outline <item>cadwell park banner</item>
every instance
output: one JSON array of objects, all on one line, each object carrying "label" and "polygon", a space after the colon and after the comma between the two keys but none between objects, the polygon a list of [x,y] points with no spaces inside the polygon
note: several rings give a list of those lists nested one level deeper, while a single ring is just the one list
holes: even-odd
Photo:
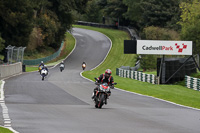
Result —
[{"label": "cadwell park banner", "polygon": [[192,41],[170,41],[158,40],[160,41],[152,40],[137,40],[137,44],[136,48],[137,50],[137,54],[152,54],[169,55],[192,55]]}]

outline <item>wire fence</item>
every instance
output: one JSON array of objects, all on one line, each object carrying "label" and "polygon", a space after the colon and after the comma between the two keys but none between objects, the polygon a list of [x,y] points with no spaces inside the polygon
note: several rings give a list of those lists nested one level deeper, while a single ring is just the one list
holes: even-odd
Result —
[{"label": "wire fence", "polygon": [[64,40],[61,44],[61,45],[58,51],[51,55],[46,57],[32,60],[23,60],[23,65],[37,65],[41,63],[42,60],[44,63],[45,63],[50,61],[56,58],[60,55],[62,48],[64,44]]}]

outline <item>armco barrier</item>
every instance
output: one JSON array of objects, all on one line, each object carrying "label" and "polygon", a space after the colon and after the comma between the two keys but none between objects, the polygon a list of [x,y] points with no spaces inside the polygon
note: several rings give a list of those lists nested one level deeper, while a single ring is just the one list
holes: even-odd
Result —
[{"label": "armco barrier", "polygon": [[17,63],[5,65],[0,65],[0,79],[1,79],[14,75],[22,73],[22,63],[20,62]]},{"label": "armco barrier", "polygon": [[145,82],[150,82],[148,83],[156,84],[156,76],[152,74],[146,74],[138,71],[128,70],[123,69],[119,68],[117,68],[116,71],[116,75],[121,76],[119,77],[129,78]]},{"label": "armco barrier", "polygon": [[186,75],[185,78],[185,84],[187,88],[189,88],[200,91],[200,79],[192,77]]},{"label": "armco barrier", "polygon": [[58,51],[51,55],[44,58],[41,58],[33,60],[23,60],[23,64],[26,65],[37,65],[41,63],[42,60],[44,63],[52,60],[59,56],[61,52],[62,48],[64,44],[64,40],[61,44],[61,45]]},{"label": "armco barrier", "polygon": [[130,36],[132,40],[137,39],[141,40],[140,39],[140,38],[137,34],[135,30],[135,29],[123,26],[118,26],[118,27],[115,25],[110,25],[98,23],[89,22],[81,21],[77,21],[76,24],[81,25],[89,26],[103,28],[109,28],[123,30],[129,33]]}]

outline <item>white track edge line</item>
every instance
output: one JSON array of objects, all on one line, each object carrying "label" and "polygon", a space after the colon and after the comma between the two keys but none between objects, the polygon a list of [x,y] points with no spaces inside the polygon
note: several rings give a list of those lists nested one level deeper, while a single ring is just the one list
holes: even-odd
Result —
[{"label": "white track edge line", "polygon": [[20,133],[18,132],[11,127],[11,120],[8,113],[8,109],[5,103],[4,88],[5,81],[3,80],[1,80],[2,82],[0,90],[1,95],[0,102],[2,108],[2,112],[4,124],[4,126],[0,126],[6,128],[10,130],[14,133]]}]

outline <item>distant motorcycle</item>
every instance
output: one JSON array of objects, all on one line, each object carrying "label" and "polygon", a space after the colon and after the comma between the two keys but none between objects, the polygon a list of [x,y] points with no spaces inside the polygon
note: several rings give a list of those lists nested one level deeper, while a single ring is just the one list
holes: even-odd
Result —
[{"label": "distant motorcycle", "polygon": [[48,74],[48,71],[46,69],[42,69],[41,72],[41,76],[43,81],[44,79]]},{"label": "distant motorcycle", "polygon": [[82,69],[85,70],[86,66],[86,64],[82,64]]},{"label": "distant motorcycle", "polygon": [[62,72],[63,71],[65,66],[63,65],[65,64],[60,64],[60,71]]},{"label": "distant motorcycle", "polygon": [[[108,98],[110,94],[107,92],[110,92],[110,89],[115,89],[110,87],[112,86],[110,86],[106,83],[101,84],[96,82],[95,84],[98,85],[98,89],[96,93],[94,99],[96,109],[97,108],[103,108],[101,107],[105,104],[107,104],[106,101]],[[114,85],[118,84],[116,83],[112,84]],[[97,78],[94,79],[97,80]]]}]

